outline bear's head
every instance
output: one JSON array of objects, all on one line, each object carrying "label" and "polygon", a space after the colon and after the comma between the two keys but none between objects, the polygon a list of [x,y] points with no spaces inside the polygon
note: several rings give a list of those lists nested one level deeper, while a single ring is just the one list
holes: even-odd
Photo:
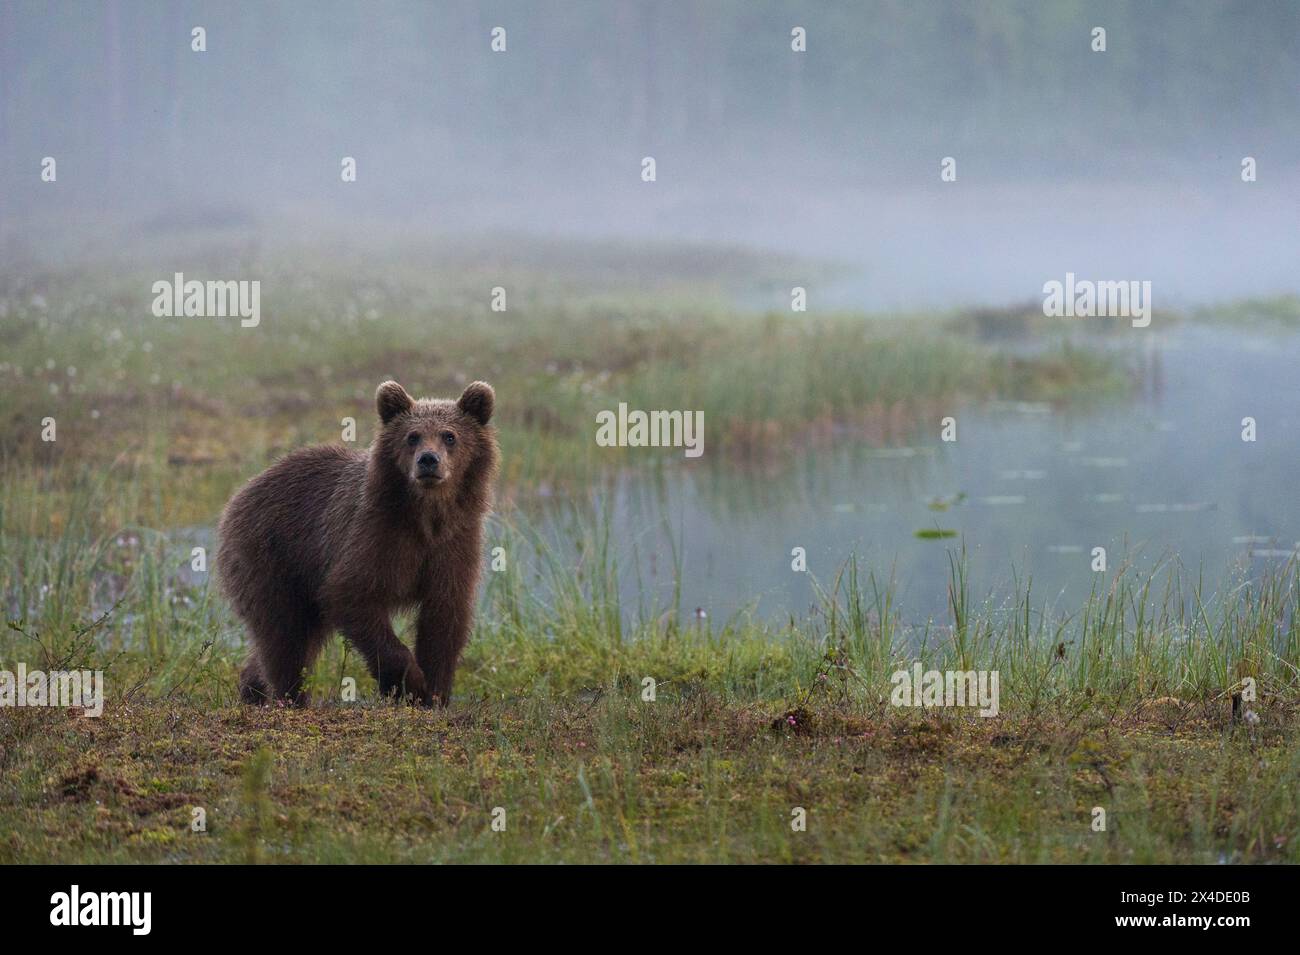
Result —
[{"label": "bear's head", "polygon": [[382,427],[375,449],[380,460],[418,493],[436,495],[453,494],[462,490],[481,491],[494,473],[497,453],[494,433],[489,424],[494,408],[494,391],[489,384],[478,380],[469,384],[457,400],[413,399],[399,383],[389,380],[380,385],[375,396]]}]

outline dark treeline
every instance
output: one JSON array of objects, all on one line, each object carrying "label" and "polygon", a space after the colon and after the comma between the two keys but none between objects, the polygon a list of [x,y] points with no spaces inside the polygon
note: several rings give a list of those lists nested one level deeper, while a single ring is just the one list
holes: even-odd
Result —
[{"label": "dark treeline", "polygon": [[[517,193],[615,178],[648,154],[726,177],[798,174],[826,185],[847,180],[883,185],[936,156],[959,153],[1006,175],[1141,175],[1151,163],[1202,163],[1279,145],[1300,143],[1300,5],[1290,0],[1148,0],[1130,3],[1063,0],[822,2],[619,0],[576,2],[249,3],[7,0],[0,4],[0,210],[13,215],[51,207],[36,178],[42,156],[59,158],[61,202],[142,211],[184,204],[307,202],[338,175],[339,156],[359,157],[369,210],[404,207],[417,183],[427,201],[472,201],[476,188]],[[489,33],[495,25],[507,28],[507,54],[492,53]],[[806,28],[808,53],[792,53],[790,30]],[[1107,53],[1090,50],[1092,27],[1107,29]],[[192,53],[190,30],[204,26],[208,52]]]}]

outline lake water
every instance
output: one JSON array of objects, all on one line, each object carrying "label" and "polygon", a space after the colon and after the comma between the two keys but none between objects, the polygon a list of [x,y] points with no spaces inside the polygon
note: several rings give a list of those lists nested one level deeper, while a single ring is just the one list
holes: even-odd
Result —
[{"label": "lake water", "polygon": [[[792,463],[778,472],[750,473],[704,459],[681,462],[656,473],[633,472],[618,479],[609,499],[595,504],[611,512],[610,542],[619,557],[625,608],[651,593],[663,604],[672,594],[673,535],[683,571],[681,606],[686,617],[699,606],[716,622],[749,607],[766,620],[804,614],[816,599],[810,575],[791,571],[792,547],[806,548],[809,571],[827,586],[849,555],[858,555],[859,575],[897,580],[898,606],[906,622],[947,618],[948,553],[965,545],[974,596],[1001,600],[1031,579],[1036,602],[1072,612],[1100,579],[1091,569],[1093,547],[1105,547],[1112,572],[1126,557],[1145,570],[1174,557],[1194,576],[1202,571],[1209,589],[1285,560],[1300,540],[1300,507],[1295,489],[1300,456],[1300,334],[1187,324],[1167,331],[1126,332],[1122,342],[1142,382],[1128,398],[1073,411],[1012,404],[968,407],[957,412],[957,441],[939,441],[939,423],[911,447],[874,448],[852,441],[832,450],[792,455]],[[554,504],[542,524],[557,532],[569,521]],[[917,530],[957,531],[955,539],[918,540]],[[1257,441],[1242,441],[1242,418],[1257,421]],[[944,511],[932,508],[934,501],[954,502]]]}]

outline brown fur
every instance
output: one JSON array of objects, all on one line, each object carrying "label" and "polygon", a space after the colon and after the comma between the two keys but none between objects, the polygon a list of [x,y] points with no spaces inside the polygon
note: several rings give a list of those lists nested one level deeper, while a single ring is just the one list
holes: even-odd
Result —
[{"label": "brown fur", "polygon": [[[303,679],[326,638],[337,628],[360,651],[384,694],[405,695],[425,704],[449,702],[455,669],[470,632],[481,567],[482,530],[499,452],[490,419],[495,395],[487,383],[472,382],[458,400],[413,400],[397,382],[387,381],[375,393],[382,428],[367,452],[323,445],[295,451],[253,479],[230,500],[221,518],[217,569],[225,592],[250,631],[252,648],[240,679],[240,695],[247,703],[278,699],[304,705]],[[405,608],[418,608],[415,655],[394,635],[389,616]]]}]

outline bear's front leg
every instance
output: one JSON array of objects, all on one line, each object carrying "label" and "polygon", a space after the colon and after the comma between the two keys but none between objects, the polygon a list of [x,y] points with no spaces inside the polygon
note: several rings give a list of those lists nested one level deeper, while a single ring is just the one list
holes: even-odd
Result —
[{"label": "bear's front leg", "polygon": [[424,675],[426,684],[439,705],[447,706],[450,702],[455,672],[462,652],[468,640],[472,622],[473,589],[468,589],[468,593],[458,593],[454,599],[427,598],[421,603],[417,624],[416,658]]},{"label": "bear's front leg", "polygon": [[414,699],[427,705],[431,703],[431,696],[423,672],[408,648],[398,639],[385,615],[363,616],[357,615],[341,623],[342,631],[364,657],[371,673],[377,681],[382,695]]}]

